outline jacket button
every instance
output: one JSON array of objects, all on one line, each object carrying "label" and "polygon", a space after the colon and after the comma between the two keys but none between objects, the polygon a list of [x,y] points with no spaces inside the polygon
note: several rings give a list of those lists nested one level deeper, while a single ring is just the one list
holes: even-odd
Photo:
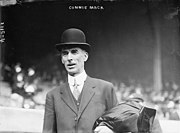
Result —
[{"label": "jacket button", "polygon": [[78,101],[77,103],[78,107],[80,103]]},{"label": "jacket button", "polygon": [[77,121],[77,117],[75,117],[75,121]]}]

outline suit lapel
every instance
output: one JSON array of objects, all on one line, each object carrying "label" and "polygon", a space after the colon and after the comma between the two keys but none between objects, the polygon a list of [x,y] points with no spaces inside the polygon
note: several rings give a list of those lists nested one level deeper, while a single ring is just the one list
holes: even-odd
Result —
[{"label": "suit lapel", "polygon": [[95,87],[93,83],[91,82],[93,82],[91,78],[89,77],[88,76],[84,84],[82,95],[80,105],[78,116],[78,118],[79,118],[87,106],[91,100],[95,92],[94,91],[94,87]]},{"label": "suit lapel", "polygon": [[70,109],[76,113],[78,112],[76,111],[78,111],[72,96],[70,90],[68,83],[66,82],[67,83],[63,84],[60,90],[61,99],[65,102],[66,105],[69,106]]}]

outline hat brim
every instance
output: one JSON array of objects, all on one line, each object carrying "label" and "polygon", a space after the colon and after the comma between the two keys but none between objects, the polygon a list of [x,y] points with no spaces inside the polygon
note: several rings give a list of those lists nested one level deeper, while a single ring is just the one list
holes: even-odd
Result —
[{"label": "hat brim", "polygon": [[91,48],[89,47],[91,47],[90,44],[86,43],[77,43],[71,42],[69,43],[60,43],[55,45],[56,49],[60,52],[63,50],[61,49],[66,49],[69,48],[67,49],[72,48],[78,47],[88,52],[89,53]]}]

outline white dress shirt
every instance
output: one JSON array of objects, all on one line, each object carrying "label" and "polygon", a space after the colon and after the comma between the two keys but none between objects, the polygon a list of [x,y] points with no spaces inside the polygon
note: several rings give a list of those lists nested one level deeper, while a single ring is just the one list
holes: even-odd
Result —
[{"label": "white dress shirt", "polygon": [[76,84],[78,85],[78,88],[77,88],[81,94],[84,84],[85,79],[86,81],[87,75],[85,71],[84,71],[78,75],[74,77],[68,74],[68,81],[70,88],[70,89],[73,94],[74,86],[74,80],[76,80]]}]

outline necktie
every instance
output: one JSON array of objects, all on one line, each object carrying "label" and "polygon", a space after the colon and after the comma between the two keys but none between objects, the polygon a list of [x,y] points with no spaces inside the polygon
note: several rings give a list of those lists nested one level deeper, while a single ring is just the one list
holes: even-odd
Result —
[{"label": "necktie", "polygon": [[74,96],[76,100],[78,100],[80,93],[80,91],[78,89],[78,83],[77,85],[76,80],[74,80],[74,86],[73,84],[74,89],[73,92],[73,96]]}]

